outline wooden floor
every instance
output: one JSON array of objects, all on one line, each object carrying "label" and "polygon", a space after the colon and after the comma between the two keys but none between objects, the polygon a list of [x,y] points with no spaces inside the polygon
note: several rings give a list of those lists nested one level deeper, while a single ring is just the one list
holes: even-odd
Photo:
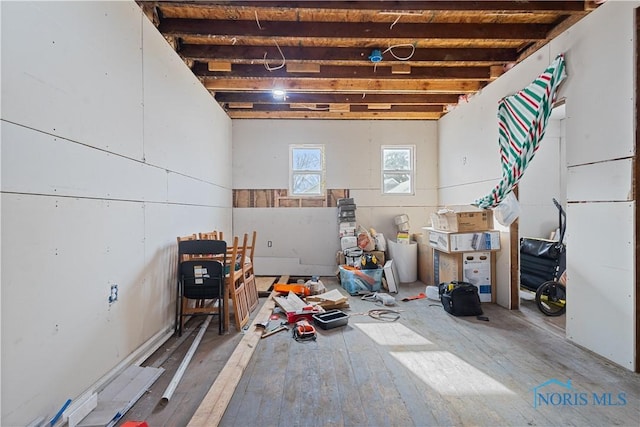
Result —
[{"label": "wooden floor", "polygon": [[[380,308],[373,303],[351,296],[348,326],[326,331],[320,330],[316,341],[300,343],[285,331],[259,341],[221,421],[222,426],[561,426],[639,425],[640,416],[640,376],[613,364],[563,339],[561,319],[548,320],[525,302],[521,311],[509,311],[492,304],[482,304],[489,321],[449,316],[438,302],[422,299],[404,302],[400,298],[425,291],[420,282],[402,286],[397,298],[401,317],[395,322],[380,321],[367,315],[368,310]],[[171,400],[164,407],[158,403],[197,330],[173,352],[174,337],[148,360],[149,367],[159,365],[168,370],[120,421],[132,420],[145,421],[152,427],[177,427],[186,425],[243,335],[235,331],[223,336],[217,335],[217,324],[212,322]],[[334,278],[322,278],[328,288],[338,287]]]}]

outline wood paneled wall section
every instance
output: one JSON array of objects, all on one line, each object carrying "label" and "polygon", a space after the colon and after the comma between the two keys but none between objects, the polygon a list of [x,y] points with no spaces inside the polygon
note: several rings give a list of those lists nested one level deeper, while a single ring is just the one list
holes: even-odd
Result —
[{"label": "wood paneled wall section", "polygon": [[279,207],[337,207],[337,199],[349,197],[349,189],[328,189],[323,196],[311,197],[289,196],[287,189],[237,189],[233,191],[233,208],[256,208]]}]

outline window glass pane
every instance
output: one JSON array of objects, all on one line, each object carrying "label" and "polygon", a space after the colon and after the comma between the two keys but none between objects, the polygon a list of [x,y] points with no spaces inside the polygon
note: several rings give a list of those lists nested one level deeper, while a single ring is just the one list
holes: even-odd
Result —
[{"label": "window glass pane", "polygon": [[320,187],[321,187],[321,174],[294,174],[293,179],[293,194],[312,194],[317,195],[321,193]]},{"label": "window glass pane", "polygon": [[411,170],[410,149],[383,149],[384,157],[384,162],[383,164],[384,170]]},{"label": "window glass pane", "polygon": [[411,175],[407,173],[408,174],[398,173],[384,173],[383,176],[383,193],[390,193],[409,194],[412,192],[411,185]]},{"label": "window glass pane", "polygon": [[304,170],[311,171],[320,171],[322,168],[322,157],[321,150],[316,148],[294,148],[292,153],[293,163],[292,168],[296,171]]}]

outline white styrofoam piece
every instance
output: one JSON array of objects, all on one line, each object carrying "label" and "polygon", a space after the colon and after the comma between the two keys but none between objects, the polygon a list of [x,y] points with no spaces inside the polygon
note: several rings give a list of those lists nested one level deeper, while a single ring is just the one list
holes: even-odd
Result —
[{"label": "white styrofoam piece", "polygon": [[79,407],[74,408],[73,412],[69,413],[67,421],[68,423],[68,427],[74,427],[92,411],[97,407],[97,393],[93,392]]},{"label": "white styrofoam piece", "polygon": [[386,280],[388,289],[390,293],[398,293],[397,282],[398,282],[397,277],[397,273],[394,268],[393,264],[393,260],[386,260],[384,267],[384,273]]}]

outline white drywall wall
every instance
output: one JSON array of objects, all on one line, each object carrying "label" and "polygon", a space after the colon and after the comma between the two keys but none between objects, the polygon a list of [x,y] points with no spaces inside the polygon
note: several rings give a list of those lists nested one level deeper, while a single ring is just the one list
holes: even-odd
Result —
[{"label": "white drywall wall", "polygon": [[[172,329],[175,303],[176,236],[213,229],[231,231],[231,121],[133,2],[2,2],[2,113],[1,122],[2,332],[2,426],[25,425],[39,416],[53,416],[67,399],[74,399],[113,373],[122,365]],[[118,301],[109,304],[110,285],[118,284]]]},{"label": "white drywall wall", "polygon": [[[568,77],[560,88],[559,97],[566,97],[566,118],[564,122],[566,139],[567,195],[584,194],[592,178],[591,174],[571,168],[584,167],[589,163],[616,162],[609,170],[627,165],[618,159],[629,157],[634,153],[634,56],[634,9],[640,6],[639,1],[608,1],[557,38],[488,86],[468,104],[460,106],[440,120],[440,165],[461,165],[460,159],[466,157],[468,167],[451,176],[442,168],[440,174],[440,198],[443,203],[467,203],[487,193],[500,177],[497,139],[496,112],[498,100],[526,86],[560,53],[565,53]],[[630,224],[635,216],[635,200],[579,200],[568,197],[567,251],[568,273],[567,337],[629,369],[635,369],[633,304],[635,299],[634,264],[627,261],[635,257]],[[508,252],[503,249],[498,258],[498,303],[507,306],[509,269]],[[617,196],[631,193],[625,188],[610,191]],[[600,198],[604,191],[600,186],[591,193]],[[625,179],[601,180],[602,186],[609,182],[621,183]],[[607,166],[593,166],[592,173],[597,173]],[[601,257],[600,249],[609,252]],[[608,276],[613,267],[616,273]],[[588,240],[594,246],[586,247]]]},{"label": "white drywall wall", "polygon": [[[408,214],[412,233],[420,233],[422,227],[428,225],[429,215],[437,206],[437,123],[432,121],[307,121],[285,120],[235,120],[233,124],[233,186],[237,189],[275,189],[288,188],[289,144],[324,144],[326,163],[326,189],[348,189],[357,206],[357,222],[367,228],[373,227],[387,238],[393,238],[397,231],[393,219],[397,215]],[[258,233],[256,256],[256,274],[333,274],[336,270],[335,253],[339,248],[337,208],[234,208],[234,230],[239,233],[256,229]],[[414,196],[381,195],[381,145],[416,145],[416,192]],[[266,245],[269,239],[273,244],[271,248]]]},{"label": "white drywall wall", "polygon": [[518,185],[519,191],[518,196],[521,212],[519,219],[519,233],[520,237],[549,238],[551,232],[559,226],[558,210],[553,203],[552,198],[556,199],[566,208],[564,203],[566,191],[565,181],[566,171],[566,163],[562,163],[564,159],[564,141],[561,133],[563,128],[561,120],[550,119],[544,137],[540,143],[534,159],[530,164]]}]

